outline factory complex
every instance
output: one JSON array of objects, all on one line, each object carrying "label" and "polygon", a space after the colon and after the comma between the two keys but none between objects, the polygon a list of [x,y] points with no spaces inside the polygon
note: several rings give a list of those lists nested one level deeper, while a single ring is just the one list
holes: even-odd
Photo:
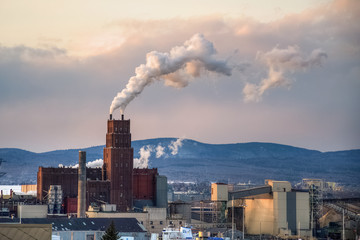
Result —
[{"label": "factory complex", "polygon": [[[357,239],[360,228],[360,200],[354,199],[324,201],[322,194],[324,182],[318,179],[303,179],[303,188],[294,188],[289,181],[266,180],[262,186],[253,186],[242,189],[236,189],[231,184],[221,183],[211,183],[211,198],[201,197],[190,201],[178,200],[169,197],[167,177],[159,174],[157,168],[134,168],[133,158],[134,154],[131,143],[130,120],[125,120],[123,114],[118,121],[110,116],[107,122],[106,145],[103,151],[103,164],[101,168],[86,168],[86,152],[79,151],[79,168],[57,167],[59,168],[39,166],[36,185],[23,185],[21,192],[36,191],[36,197],[12,192],[6,196],[1,190],[0,236],[7,236],[3,239],[101,239],[112,220],[121,239],[142,240],[164,238],[169,228],[176,229],[183,227],[191,228],[195,238],[252,239],[310,239],[327,237],[349,239]],[[341,219],[342,225],[338,226]]]}]

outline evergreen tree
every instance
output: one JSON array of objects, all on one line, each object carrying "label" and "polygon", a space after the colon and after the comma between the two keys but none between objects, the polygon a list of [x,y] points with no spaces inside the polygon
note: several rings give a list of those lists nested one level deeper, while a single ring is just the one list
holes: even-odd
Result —
[{"label": "evergreen tree", "polygon": [[115,240],[119,239],[118,235],[118,231],[116,229],[113,221],[111,221],[111,223],[108,228],[107,228],[105,233],[102,237],[101,240]]}]

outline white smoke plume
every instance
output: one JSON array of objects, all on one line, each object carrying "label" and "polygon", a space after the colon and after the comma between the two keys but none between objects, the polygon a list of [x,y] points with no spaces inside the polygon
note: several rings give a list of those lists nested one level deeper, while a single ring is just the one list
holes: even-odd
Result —
[{"label": "white smoke plume", "polygon": [[276,47],[270,51],[265,53],[261,52],[257,53],[257,60],[267,65],[269,69],[267,78],[263,79],[258,85],[247,82],[243,90],[244,98],[245,102],[255,101],[256,102],[261,101],[263,93],[271,88],[280,87],[291,87],[291,80],[284,75],[289,72],[301,71],[302,70],[304,71],[312,67],[321,66],[325,58],[327,58],[327,54],[320,49],[313,50],[311,54],[307,57],[305,57],[297,46],[290,46],[285,49],[280,49]]},{"label": "white smoke plume", "polygon": [[166,85],[178,88],[182,88],[188,85],[190,80],[201,75],[201,71],[205,70],[229,76],[231,75],[232,69],[228,64],[226,60],[220,60],[215,58],[216,50],[213,45],[213,43],[209,41],[201,34],[195,34],[181,46],[177,46],[173,48],[169,52],[161,53],[163,52],[152,51],[146,55],[146,63],[139,66],[135,69],[135,75],[130,78],[125,88],[114,98],[110,107],[110,113],[112,114],[115,109],[120,108],[121,113],[123,113],[127,105],[144,90],[144,88],[155,81],[164,80]]},{"label": "white smoke plume", "polygon": [[173,141],[169,144],[168,148],[172,151],[171,152],[172,155],[176,155],[177,154],[179,149],[182,145],[183,143],[181,142],[185,139],[181,138],[179,138],[175,141]]},{"label": "white smoke plume", "polygon": [[[93,168],[101,168],[103,164],[103,159],[96,159],[96,160],[89,162],[86,163],[86,167]],[[58,167],[61,168],[63,167],[68,168],[78,168],[79,166],[79,164],[72,165],[66,166],[62,165],[64,164],[59,164]]]},{"label": "white smoke plume", "polygon": [[147,145],[149,146],[144,146],[139,150],[140,158],[134,158],[133,167],[134,168],[148,168],[149,159],[151,155],[152,150],[151,146]]},{"label": "white smoke plume", "polygon": [[158,158],[162,157],[165,153],[165,147],[164,147],[159,144],[156,148],[155,151],[156,149],[156,158]]},{"label": "white smoke plume", "polygon": [[103,165],[103,159],[97,159],[91,162],[89,162],[85,165],[88,167],[93,168],[101,168]]}]

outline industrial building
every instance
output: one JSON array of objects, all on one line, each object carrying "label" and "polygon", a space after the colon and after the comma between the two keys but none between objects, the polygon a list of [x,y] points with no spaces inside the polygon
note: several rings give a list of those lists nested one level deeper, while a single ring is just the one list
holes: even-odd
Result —
[{"label": "industrial building", "polygon": [[[296,190],[292,189],[290,182],[284,181],[280,181],[266,180],[264,186],[235,191],[228,191],[228,185],[220,183],[215,183],[211,185],[212,191],[211,199],[214,204],[212,213],[214,219],[221,219],[224,214],[224,209],[227,209],[228,222],[233,222],[234,228],[242,231],[242,228],[248,234],[258,235],[265,234],[285,237],[292,236],[311,237],[310,218],[310,213],[309,192]],[[226,208],[222,207],[226,204]]]},{"label": "industrial building", "polygon": [[[133,149],[131,145],[130,120],[124,120],[123,114],[120,120],[114,120],[111,115],[107,122],[106,145],[103,152],[103,158],[104,160],[102,168],[86,168],[86,152],[79,151],[79,168],[68,168],[64,167],[56,168],[51,167],[47,168],[40,166],[37,175],[37,197],[38,201],[49,204],[50,213],[59,213],[61,207],[61,213],[77,213],[78,217],[85,217],[85,212],[90,206],[96,208],[105,203],[115,205],[118,212],[127,212],[141,209],[145,206],[167,207],[167,177],[159,175],[157,169],[133,169]],[[55,200],[60,196],[61,193],[60,202]]]}]

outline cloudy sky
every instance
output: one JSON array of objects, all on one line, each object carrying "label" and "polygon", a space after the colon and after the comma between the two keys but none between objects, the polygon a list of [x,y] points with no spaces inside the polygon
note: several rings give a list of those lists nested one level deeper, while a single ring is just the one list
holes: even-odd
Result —
[{"label": "cloudy sky", "polygon": [[[131,78],[142,81],[139,68],[153,71],[160,58],[166,63],[178,62],[180,52],[186,61],[181,63],[171,76],[166,69],[165,74],[151,75],[142,92],[129,103],[125,110],[125,117],[131,119],[133,140],[163,137],[183,137],[209,143],[262,142],[274,142],[324,151],[330,151],[360,148],[360,27],[360,2],[356,0],[350,1],[306,0],[244,1],[240,0],[206,1],[165,1],[161,0],[147,1],[100,1],[90,0],[70,1],[58,0],[10,1],[0,0],[0,147],[15,147],[37,152],[100,145],[105,143],[106,123],[113,98],[124,89]],[[120,118],[120,109],[115,109],[114,118]]]}]

